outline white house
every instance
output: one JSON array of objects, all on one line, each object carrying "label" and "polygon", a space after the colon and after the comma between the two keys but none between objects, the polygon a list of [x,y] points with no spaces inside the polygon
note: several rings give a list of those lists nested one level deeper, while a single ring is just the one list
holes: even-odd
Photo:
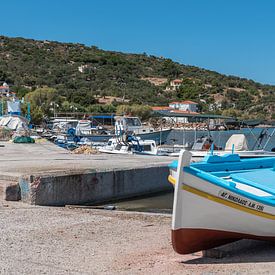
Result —
[{"label": "white house", "polygon": [[170,83],[170,85],[174,91],[175,90],[178,89],[182,83],[182,80],[178,79],[174,79],[176,80],[172,80]]},{"label": "white house", "polygon": [[9,96],[10,91],[9,86],[5,81],[1,87],[0,85],[0,95],[3,96]]},{"label": "white house", "polygon": [[179,88],[183,81],[179,79],[174,79],[176,80],[171,80],[170,83],[170,85],[166,87],[166,89],[164,90],[169,91],[175,91]]},{"label": "white house", "polygon": [[169,103],[169,106],[170,108],[182,111],[197,112],[197,107],[198,103],[191,101],[183,101],[179,102],[173,102]]}]

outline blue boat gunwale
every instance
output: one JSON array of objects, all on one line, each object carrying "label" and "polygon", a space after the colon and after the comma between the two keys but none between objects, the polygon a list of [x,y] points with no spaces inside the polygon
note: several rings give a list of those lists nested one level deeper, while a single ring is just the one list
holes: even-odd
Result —
[{"label": "blue boat gunwale", "polygon": [[[262,158],[241,160],[237,162],[206,163],[208,162],[193,163],[189,166],[183,168],[184,172],[186,172],[197,177],[205,180],[215,185],[228,190],[234,193],[264,204],[266,205],[275,206],[275,185],[274,188],[274,194],[262,186],[254,186],[248,183],[244,184],[255,187],[263,191],[267,192],[271,194],[270,196],[261,197],[250,193],[243,190],[238,189],[234,183],[218,177],[215,173],[221,172],[228,173],[229,177],[232,173],[236,172],[240,173],[258,169],[267,169],[269,168],[273,170],[275,175],[274,165],[275,163],[275,157],[268,157],[266,158]],[[176,169],[177,161],[173,161],[169,166],[170,169]],[[240,169],[233,169],[237,167]],[[231,168],[230,170],[228,166]]]}]

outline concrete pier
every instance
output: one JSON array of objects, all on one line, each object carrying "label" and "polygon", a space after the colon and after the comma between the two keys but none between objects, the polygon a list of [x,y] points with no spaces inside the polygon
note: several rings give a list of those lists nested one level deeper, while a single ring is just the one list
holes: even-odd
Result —
[{"label": "concrete pier", "polygon": [[[0,148],[0,183],[7,200],[10,196],[14,201],[16,197],[27,203],[39,205],[59,205],[93,203],[98,203],[110,200],[125,198],[157,192],[171,189],[171,185],[167,182],[168,170],[167,164],[171,162],[172,158],[166,157],[145,156],[137,155],[111,155],[107,154],[85,155],[79,155],[73,154],[48,142],[29,144],[20,144],[6,143],[0,142],[5,146]],[[5,186],[9,186],[8,190]]]}]

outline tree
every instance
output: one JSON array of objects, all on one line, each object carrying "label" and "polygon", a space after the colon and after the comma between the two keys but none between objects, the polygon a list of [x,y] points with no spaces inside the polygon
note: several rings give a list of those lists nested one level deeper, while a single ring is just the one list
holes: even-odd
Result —
[{"label": "tree", "polygon": [[32,124],[36,125],[40,125],[44,117],[44,113],[42,111],[40,107],[36,106],[35,107],[31,109],[31,120]]},{"label": "tree", "polygon": [[61,105],[60,98],[57,93],[55,89],[51,88],[39,88],[35,90],[26,94],[25,99],[26,101],[30,102],[31,106],[31,116],[38,115],[39,113],[39,118],[41,114],[45,116],[51,116],[53,113],[53,109],[56,108]]},{"label": "tree", "polygon": [[150,106],[146,105],[121,105],[117,107],[117,109],[116,114],[121,115],[127,115],[138,116],[140,119],[145,120],[151,117],[152,114],[152,110]]},{"label": "tree", "polygon": [[228,116],[236,118],[240,118],[242,114],[242,112],[233,108],[229,108],[229,109],[223,111],[222,114],[224,116]]},{"label": "tree", "polygon": [[14,88],[13,86],[13,90],[16,94],[16,95],[19,99],[23,98],[26,94],[30,92],[30,89],[28,88],[23,87],[19,86],[15,86]]},{"label": "tree", "polygon": [[178,65],[177,65],[170,59],[166,59],[163,63],[161,70],[161,72],[160,72],[163,76],[171,78],[175,78],[178,77],[181,72],[181,71]]}]

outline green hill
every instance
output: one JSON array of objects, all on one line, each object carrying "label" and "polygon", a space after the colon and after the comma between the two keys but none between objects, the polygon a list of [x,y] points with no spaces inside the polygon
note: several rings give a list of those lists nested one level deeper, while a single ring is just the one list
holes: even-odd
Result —
[{"label": "green hill", "polygon": [[[68,111],[72,106],[75,110],[91,112],[96,111],[114,111],[117,105],[123,103],[123,99],[127,99],[127,104],[164,105],[173,100],[181,100],[188,99],[198,102],[202,111],[220,113],[245,117],[260,117],[270,119],[275,119],[275,86],[265,85],[239,77],[224,75],[192,66],[183,65],[161,57],[150,56],[146,54],[128,54],[101,50],[94,46],[90,47],[80,44],[64,43],[17,38],[10,38],[0,35],[0,81],[6,81],[19,96],[23,96],[28,93],[37,89],[45,87],[53,88],[51,98],[44,99],[49,103],[52,99],[58,102],[60,111]],[[113,104],[103,107],[97,104],[100,99],[106,95],[115,97]],[[182,85],[175,91],[167,89],[170,81],[177,78],[182,79]],[[46,111],[49,106],[42,108],[42,102],[35,101],[35,103],[42,113]],[[46,89],[42,89],[39,94],[43,93]]]}]

